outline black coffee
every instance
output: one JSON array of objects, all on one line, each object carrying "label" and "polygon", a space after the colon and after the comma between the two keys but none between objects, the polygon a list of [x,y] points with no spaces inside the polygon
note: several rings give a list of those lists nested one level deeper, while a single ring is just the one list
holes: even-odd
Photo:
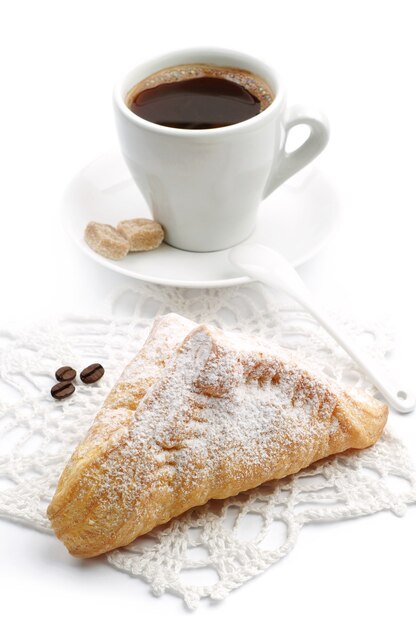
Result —
[{"label": "black coffee", "polygon": [[198,64],[199,65],[184,65],[166,69],[150,76],[133,88],[127,98],[127,105],[137,115],[156,124],[176,128],[197,130],[224,127],[244,121],[257,115],[269,105],[274,98],[270,88],[264,80],[245,70]]}]

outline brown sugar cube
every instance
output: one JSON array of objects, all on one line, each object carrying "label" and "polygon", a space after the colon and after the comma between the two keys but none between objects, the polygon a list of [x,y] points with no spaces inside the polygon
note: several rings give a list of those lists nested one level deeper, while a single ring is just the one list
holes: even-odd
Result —
[{"label": "brown sugar cube", "polygon": [[154,220],[143,218],[136,219],[126,220],[120,222],[117,227],[117,230],[128,240],[130,247],[130,251],[148,251],[156,248],[162,243],[164,236],[164,232],[162,226]]},{"label": "brown sugar cube", "polygon": [[129,244],[125,237],[112,226],[107,224],[103,224],[94,222],[89,222],[84,233],[84,238],[87,244],[97,253],[107,258],[115,260],[119,260],[125,257],[129,251]]}]

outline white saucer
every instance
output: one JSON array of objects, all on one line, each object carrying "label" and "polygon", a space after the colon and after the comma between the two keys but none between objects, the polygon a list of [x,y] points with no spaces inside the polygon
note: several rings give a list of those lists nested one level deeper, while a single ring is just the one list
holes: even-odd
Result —
[{"label": "white saucer", "polygon": [[[120,154],[112,153],[99,158],[88,165],[73,179],[66,191],[63,204],[64,222],[70,235],[85,253],[102,265],[120,273],[149,282],[165,285],[185,287],[223,287],[247,283],[251,280],[233,267],[228,259],[228,251],[205,253],[186,252],[164,244],[156,250],[142,253],[131,253],[121,261],[112,261],[97,254],[87,246],[83,238],[83,232],[89,220],[115,225],[122,219],[151,216],[144,200],[131,178]],[[332,232],[339,218],[339,202],[334,189],[318,169],[310,167],[295,176],[263,202],[259,211],[257,228],[249,240],[260,242],[275,249],[286,257],[294,266],[298,266],[316,254]]]}]

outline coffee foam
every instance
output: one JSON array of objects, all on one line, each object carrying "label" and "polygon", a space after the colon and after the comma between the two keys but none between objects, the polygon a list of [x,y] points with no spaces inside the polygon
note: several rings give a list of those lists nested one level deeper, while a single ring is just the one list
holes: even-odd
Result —
[{"label": "coffee foam", "polygon": [[126,100],[126,104],[130,108],[132,103],[139,93],[148,89],[151,89],[163,83],[171,83],[198,78],[207,77],[212,77],[225,79],[238,84],[246,89],[260,101],[260,110],[262,111],[268,107],[272,102],[274,98],[273,91],[265,80],[259,76],[248,71],[238,68],[205,64],[184,64],[165,68],[147,77],[132,88],[127,95]]}]

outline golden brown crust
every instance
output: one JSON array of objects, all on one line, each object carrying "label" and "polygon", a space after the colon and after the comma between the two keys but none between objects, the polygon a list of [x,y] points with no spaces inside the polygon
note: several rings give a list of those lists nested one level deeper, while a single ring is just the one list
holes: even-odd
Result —
[{"label": "golden brown crust", "polygon": [[[143,347],[124,370],[120,378],[107,397],[102,407],[96,416],[86,436],[73,453],[61,476],[53,499],[48,508],[47,514],[58,537],[66,534],[70,528],[75,539],[78,532],[79,518],[78,509],[88,502],[88,508],[94,507],[94,500],[89,490],[83,492],[83,499],[80,498],[80,477],[87,468],[98,481],[100,463],[118,446],[122,446],[138,405],[148,389],[155,381],[166,364],[166,360],[179,345],[183,338],[195,325],[191,321],[174,314],[169,314],[156,320]],[[85,537],[89,535],[87,527]],[[78,548],[74,548],[76,554]]]},{"label": "golden brown crust", "polygon": [[[138,536],[182,513],[213,498],[226,498],[270,480],[280,478],[296,472],[317,460],[350,448],[362,448],[373,444],[381,434],[387,417],[387,407],[373,398],[355,398],[332,382],[302,367],[284,350],[271,350],[256,340],[232,335],[204,326],[194,328],[181,343],[179,339],[164,343],[164,359],[174,354],[164,368],[159,350],[159,365],[153,369],[153,376],[130,382],[124,379],[108,397],[83,443],[77,449],[60,479],[57,491],[47,512],[55,532],[75,556],[90,557],[129,543]],[[193,324],[185,320],[176,336],[185,336]],[[127,407],[118,413],[124,397],[129,398]],[[139,359],[152,354],[145,346]],[[152,333],[154,342],[163,320]]]}]

